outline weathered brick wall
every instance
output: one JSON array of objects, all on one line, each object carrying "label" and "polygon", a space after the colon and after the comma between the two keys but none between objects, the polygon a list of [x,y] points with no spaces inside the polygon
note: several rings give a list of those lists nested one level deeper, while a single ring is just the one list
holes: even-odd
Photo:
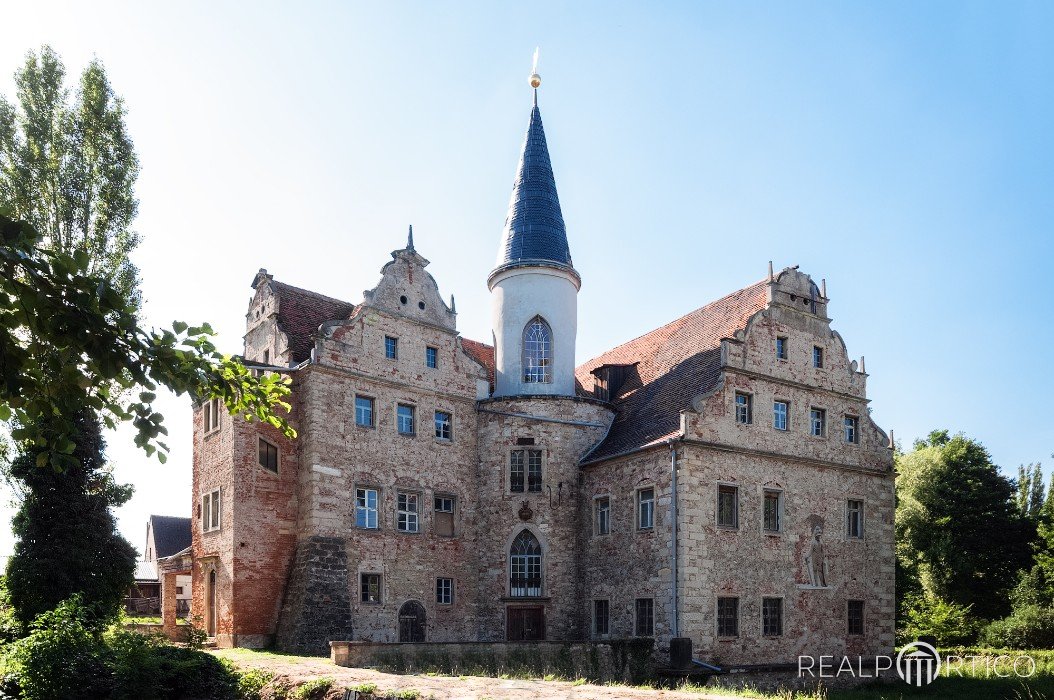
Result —
[{"label": "weathered brick wall", "polygon": [[[474,403],[480,381],[486,381],[486,371],[462,352],[451,315],[417,254],[399,251],[383,272],[382,281],[350,320],[326,324],[316,347],[317,363],[298,371],[298,408],[301,418],[297,564],[306,556],[301,582],[290,586],[283,608],[278,645],[292,649],[316,643],[297,630],[309,629],[320,594],[349,601],[354,638],[397,642],[399,609],[410,600],[420,601],[426,611],[427,640],[465,639],[475,635],[476,566],[473,548],[476,497],[476,422]],[[311,563],[311,556],[301,554],[317,538],[343,542],[347,572],[337,589],[325,594],[319,585],[312,599],[309,581],[340,575]],[[355,494],[357,486],[379,490],[378,529],[355,527]],[[399,532],[396,527],[397,494],[401,491],[419,495],[419,530],[415,533]],[[456,498],[455,537],[436,534],[433,500],[437,494]],[[381,603],[361,602],[360,574],[381,573]],[[355,395],[374,399],[374,426],[366,427],[355,424]],[[416,429],[410,436],[396,430],[396,404],[414,405]],[[437,409],[453,414],[452,440],[436,439],[433,414]],[[449,605],[436,603],[436,577],[454,578],[454,602]],[[398,338],[398,358],[389,360],[385,355],[384,336]],[[438,349],[437,368],[426,367],[426,350],[430,346]]]},{"label": "weathered brick wall", "polygon": [[[609,407],[598,402],[570,397],[522,397],[484,401],[479,406],[479,472],[476,496],[479,500],[479,527],[475,550],[480,561],[479,640],[501,640],[506,638],[506,607],[530,601],[509,598],[509,549],[517,534],[526,527],[539,539],[543,554],[543,600],[535,601],[545,607],[546,638],[559,640],[576,639],[583,637],[583,605],[579,599],[578,544],[578,512],[581,495],[578,461],[603,437],[612,417]],[[509,462],[512,449],[540,449],[544,452],[542,489],[540,493],[512,493],[509,489]],[[533,439],[534,445],[517,446],[518,439]]]}]

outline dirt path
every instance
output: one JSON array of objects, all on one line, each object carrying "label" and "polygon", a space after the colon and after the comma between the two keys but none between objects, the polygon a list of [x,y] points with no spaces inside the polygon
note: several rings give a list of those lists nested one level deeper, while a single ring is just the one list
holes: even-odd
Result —
[{"label": "dirt path", "polygon": [[470,676],[461,677],[389,674],[368,669],[338,667],[327,658],[294,656],[234,649],[214,651],[218,656],[229,659],[243,669],[262,669],[299,682],[321,677],[334,678],[334,688],[354,687],[362,683],[376,684],[378,697],[392,690],[416,689],[424,699],[431,696],[439,700],[529,699],[548,700],[624,700],[640,698],[662,698],[672,700],[728,700],[728,696],[721,696],[666,690],[654,690],[617,686],[573,685],[567,681],[509,680]]}]

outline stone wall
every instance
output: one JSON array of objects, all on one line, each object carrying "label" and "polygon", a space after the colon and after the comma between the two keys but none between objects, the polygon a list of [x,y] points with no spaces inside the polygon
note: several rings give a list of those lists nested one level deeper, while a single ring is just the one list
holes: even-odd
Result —
[{"label": "stone wall", "polygon": [[330,644],[332,661],[339,666],[369,668],[398,673],[482,674],[496,677],[503,674],[556,675],[563,678],[582,678],[605,682],[641,683],[652,676],[655,664],[651,639],[629,639],[600,642],[481,642],[394,644],[350,641],[334,641]]},{"label": "stone wall", "polygon": [[348,563],[344,538],[312,536],[297,543],[295,558],[286,589],[285,601],[278,626],[277,645],[283,651],[313,654],[325,654],[331,639],[347,638],[352,635],[351,605],[348,593]]}]

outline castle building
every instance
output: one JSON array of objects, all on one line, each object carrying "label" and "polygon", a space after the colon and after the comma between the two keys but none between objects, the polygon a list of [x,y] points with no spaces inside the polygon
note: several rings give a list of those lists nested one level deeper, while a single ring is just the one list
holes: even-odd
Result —
[{"label": "castle building", "polygon": [[410,235],[359,303],[344,302],[281,282],[263,269],[253,279],[243,350],[246,361],[292,379],[291,421],[300,435],[291,441],[270,426],[230,417],[215,400],[194,406],[193,606],[220,646],[258,646],[325,654],[330,640],[417,641],[567,640],[652,637],[662,646],[675,637],[691,637],[698,657],[738,663],[793,662],[798,654],[873,654],[891,651],[894,641],[893,469],[890,439],[870,418],[863,365],[849,359],[842,337],[831,328],[826,290],[796,268],[786,268],[581,364],[574,362],[580,276],[573,265],[536,93],[495,267],[486,278],[492,300],[493,346],[459,336],[453,300],[447,305]]}]

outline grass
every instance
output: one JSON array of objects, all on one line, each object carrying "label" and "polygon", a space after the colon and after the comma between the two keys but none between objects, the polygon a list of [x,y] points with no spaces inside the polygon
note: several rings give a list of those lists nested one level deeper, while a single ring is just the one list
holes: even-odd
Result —
[{"label": "grass", "polygon": [[[126,624],[154,624],[159,625],[163,624],[163,620],[161,616],[134,616],[126,615],[124,620]],[[190,622],[184,618],[177,618],[177,625],[186,625]]]}]

